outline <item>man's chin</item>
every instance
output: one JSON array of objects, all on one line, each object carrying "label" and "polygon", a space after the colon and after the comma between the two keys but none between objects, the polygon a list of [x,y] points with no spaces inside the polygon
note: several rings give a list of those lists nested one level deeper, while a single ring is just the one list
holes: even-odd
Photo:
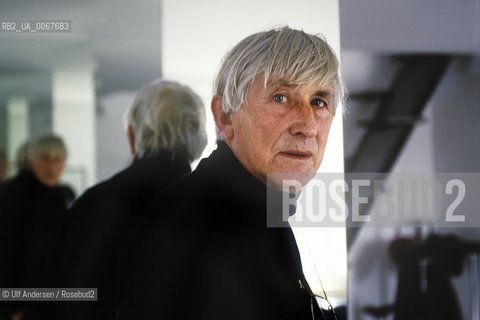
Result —
[{"label": "man's chin", "polygon": [[267,175],[267,185],[271,188],[277,189],[290,194],[296,193],[300,192],[303,187],[313,178],[316,173],[314,172],[281,172],[279,173],[271,173]]},{"label": "man's chin", "polygon": [[46,186],[52,188],[56,186],[57,186],[58,182],[58,180],[54,179],[42,179],[41,182]]}]

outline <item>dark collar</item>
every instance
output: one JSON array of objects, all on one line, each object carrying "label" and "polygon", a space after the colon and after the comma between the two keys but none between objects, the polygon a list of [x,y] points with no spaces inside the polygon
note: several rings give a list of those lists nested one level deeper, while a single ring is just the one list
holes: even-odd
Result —
[{"label": "dark collar", "polygon": [[52,189],[41,182],[30,169],[21,169],[18,173],[15,179],[16,179],[25,183],[32,187],[37,188]]},{"label": "dark collar", "polygon": [[[269,219],[278,219],[275,222],[278,226],[278,220],[282,218],[282,198],[288,196],[279,190],[268,187],[262,182],[252,175],[239,161],[228,146],[224,141],[218,141],[216,150],[208,158],[201,161],[198,167],[198,170],[204,171],[215,176],[210,178],[210,180],[215,180],[228,189],[229,193],[234,194],[237,201],[248,207],[258,214],[258,210],[265,212],[264,219],[269,215]],[[295,213],[296,206],[289,206],[290,210],[288,214],[291,215]]]},{"label": "dark collar", "polygon": [[130,166],[127,170],[128,174],[133,180],[150,181],[150,180],[162,183],[162,179],[161,178],[169,174],[177,177],[176,180],[186,175],[191,172],[190,162],[185,157],[166,150],[160,150],[157,154],[143,158],[135,158]]},{"label": "dark collar", "polygon": [[187,167],[190,168],[189,161],[184,157],[174,152],[166,150],[160,150],[155,154],[147,157],[141,158],[135,157],[132,164],[139,164],[148,166],[153,165],[160,163],[177,163],[181,166],[185,168]]}]

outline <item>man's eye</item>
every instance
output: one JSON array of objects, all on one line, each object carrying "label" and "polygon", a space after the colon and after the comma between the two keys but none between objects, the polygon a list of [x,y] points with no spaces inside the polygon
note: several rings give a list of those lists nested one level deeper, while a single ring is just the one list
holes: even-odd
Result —
[{"label": "man's eye", "polygon": [[327,104],[324,100],[317,98],[313,99],[312,98],[311,104],[316,107],[320,108],[327,107]]},{"label": "man's eye", "polygon": [[273,98],[275,102],[279,103],[283,103],[287,101],[287,97],[286,96],[281,94],[277,94],[276,96],[275,94]]}]

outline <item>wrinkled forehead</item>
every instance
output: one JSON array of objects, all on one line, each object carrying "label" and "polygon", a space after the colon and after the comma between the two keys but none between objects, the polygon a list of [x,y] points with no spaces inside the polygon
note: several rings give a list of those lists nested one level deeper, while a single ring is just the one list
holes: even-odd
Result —
[{"label": "wrinkled forehead", "polygon": [[295,90],[310,91],[322,91],[334,94],[334,81],[317,81],[301,82],[293,80],[285,79],[275,79],[267,80],[263,78],[259,81],[263,82],[264,88],[274,88],[283,87],[290,88]]},{"label": "wrinkled forehead", "polygon": [[323,83],[321,82],[307,82],[305,83],[292,80],[284,79],[275,79],[267,81],[264,77],[258,77],[252,84],[250,88],[255,87],[262,87],[266,93],[271,93],[276,90],[283,89],[287,89],[291,90],[295,92],[307,93],[311,95],[316,95],[333,100],[335,99],[335,85],[333,81]]},{"label": "wrinkled forehead", "polygon": [[280,81],[288,82],[293,85],[318,86],[323,86],[329,83],[333,85],[337,83],[340,77],[337,64],[332,57],[331,61],[311,61],[315,57],[304,57],[304,60],[284,61],[274,61],[271,65],[260,67],[257,71],[256,77],[262,76],[266,83],[272,82],[272,83]]}]

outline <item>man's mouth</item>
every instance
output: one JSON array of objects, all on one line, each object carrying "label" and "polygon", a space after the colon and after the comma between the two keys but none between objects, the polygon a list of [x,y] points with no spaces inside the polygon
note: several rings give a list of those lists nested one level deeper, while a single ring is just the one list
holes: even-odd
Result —
[{"label": "man's mouth", "polygon": [[288,150],[280,152],[281,155],[292,159],[299,160],[306,160],[311,159],[313,155],[312,152],[308,151],[292,150]]}]

